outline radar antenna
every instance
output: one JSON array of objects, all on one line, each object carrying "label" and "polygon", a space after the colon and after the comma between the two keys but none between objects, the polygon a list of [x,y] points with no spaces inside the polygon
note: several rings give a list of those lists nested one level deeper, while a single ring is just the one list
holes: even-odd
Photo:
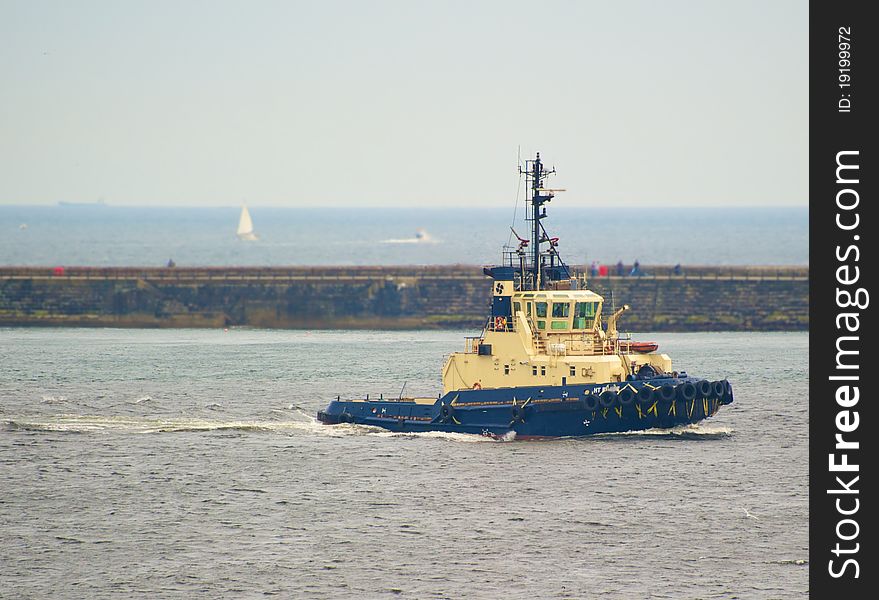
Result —
[{"label": "radar antenna", "polygon": [[[519,166],[519,174],[524,173],[529,184],[529,200],[531,207],[530,215],[526,214],[526,220],[531,222],[531,249],[530,289],[540,290],[547,276],[542,272],[541,245],[545,243],[550,243],[549,255],[551,268],[555,266],[555,258],[558,254],[557,248],[558,238],[549,236],[540,221],[547,217],[545,204],[551,201],[555,194],[564,190],[544,187],[544,181],[548,176],[556,173],[555,168],[549,170],[545,168],[538,151],[534,160],[526,160],[525,168]],[[520,251],[524,246],[523,241],[520,237]]]}]

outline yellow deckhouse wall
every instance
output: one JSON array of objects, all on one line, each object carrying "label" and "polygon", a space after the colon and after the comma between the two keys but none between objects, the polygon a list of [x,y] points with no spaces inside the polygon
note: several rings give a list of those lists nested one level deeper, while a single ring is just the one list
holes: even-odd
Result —
[{"label": "yellow deckhouse wall", "polygon": [[[664,371],[671,371],[671,360],[666,354],[617,354],[608,349],[609,343],[601,326],[602,297],[588,290],[560,290],[510,293],[512,285],[500,285],[495,288],[497,296],[511,296],[514,315],[511,320],[490,320],[479,338],[469,340],[464,352],[453,353],[446,362],[443,371],[444,392],[462,389],[614,382],[624,380],[627,374],[645,364],[651,364]],[[478,348],[481,344],[490,354],[479,355]]]}]

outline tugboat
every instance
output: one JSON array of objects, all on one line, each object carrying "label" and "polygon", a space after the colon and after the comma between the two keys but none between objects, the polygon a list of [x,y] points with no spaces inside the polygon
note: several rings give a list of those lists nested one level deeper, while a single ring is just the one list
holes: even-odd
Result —
[{"label": "tugboat", "polygon": [[560,190],[544,188],[545,179],[556,171],[546,169],[538,153],[519,173],[525,175],[528,188],[530,239],[517,236],[518,247],[505,247],[503,264],[482,269],[492,281],[491,313],[480,336],[466,338],[463,352],[451,353],[442,370],[443,392],[436,398],[418,398],[333,400],[316,418],[327,425],[347,423],[375,426],[398,432],[423,432],[432,431],[468,433],[500,438],[514,434],[516,438],[571,437],[671,427],[694,423],[714,415],[721,406],[733,402],[732,386],[725,380],[709,380],[673,370],[671,359],[653,342],[639,342],[618,333],[618,321],[629,306],[623,305],[603,321],[604,298],[587,288],[585,276],[574,276],[559,255],[559,239],[548,234],[542,222],[547,217],[546,206]]}]

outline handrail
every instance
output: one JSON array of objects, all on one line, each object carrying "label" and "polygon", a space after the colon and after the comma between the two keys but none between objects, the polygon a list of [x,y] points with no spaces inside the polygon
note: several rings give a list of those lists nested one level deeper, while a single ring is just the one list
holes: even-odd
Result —
[{"label": "handrail", "polygon": [[490,316],[487,321],[486,328],[487,331],[498,332],[516,332],[515,323],[514,319],[511,317],[498,317]]},{"label": "handrail", "polygon": [[[0,266],[0,278],[8,279],[25,278],[40,278],[99,279],[111,280],[140,278],[167,281],[190,280],[230,281],[275,280],[326,280],[349,281],[372,280],[383,278],[413,278],[426,280],[463,279],[475,281],[486,281],[479,267],[462,265],[404,266],[292,266],[246,267],[237,266],[161,267],[15,266]],[[764,267],[723,267],[697,266],[685,267],[681,274],[673,274],[671,266],[644,266],[645,275],[597,275],[588,279],[593,283],[623,281],[734,280],[751,281],[780,280],[796,281],[809,279],[809,268],[796,266]]]}]

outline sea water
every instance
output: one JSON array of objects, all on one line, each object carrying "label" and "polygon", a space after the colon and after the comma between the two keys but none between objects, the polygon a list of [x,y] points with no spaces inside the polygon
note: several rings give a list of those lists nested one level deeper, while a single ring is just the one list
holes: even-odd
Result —
[{"label": "sea water", "polygon": [[[502,244],[517,243],[510,230],[511,224],[521,237],[530,237],[521,210],[445,208],[355,209],[329,208],[250,208],[258,241],[239,241],[235,235],[240,208],[142,208],[89,205],[83,206],[0,206],[0,265],[83,266],[164,266],[171,258],[179,266],[367,265],[478,264],[498,263]],[[772,265],[808,265],[808,211],[804,208],[578,208],[561,206],[552,208],[544,224],[553,236],[559,236],[561,257],[570,264],[634,262],[645,264]],[[419,229],[427,235],[416,238]]]},{"label": "sea water", "polygon": [[537,442],[448,434],[397,434],[355,425],[322,426],[313,417],[334,396],[394,395],[437,395],[443,355],[461,348],[467,331],[432,332],[203,330],[0,329],[0,598],[229,598],[275,596],[285,598],[567,598],[770,599],[803,598],[808,591],[807,376],[808,337],[805,333],[662,333],[637,336],[658,341],[680,370],[733,382],[735,402],[701,424],[670,430]]}]

